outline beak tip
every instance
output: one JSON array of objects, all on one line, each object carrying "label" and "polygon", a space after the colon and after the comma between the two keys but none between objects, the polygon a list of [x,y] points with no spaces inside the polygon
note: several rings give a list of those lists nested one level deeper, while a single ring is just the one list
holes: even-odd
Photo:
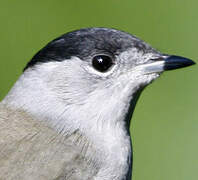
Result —
[{"label": "beak tip", "polygon": [[182,57],[178,56],[173,56],[175,55],[171,56],[170,56],[167,58],[165,60],[164,70],[171,70],[185,67],[197,64],[195,62],[187,58]]}]

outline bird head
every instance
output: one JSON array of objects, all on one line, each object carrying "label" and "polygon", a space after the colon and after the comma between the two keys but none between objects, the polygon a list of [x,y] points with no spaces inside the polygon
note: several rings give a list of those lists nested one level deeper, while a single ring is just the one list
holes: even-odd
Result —
[{"label": "bird head", "polygon": [[[58,126],[63,127],[63,125],[68,127],[75,122],[79,126],[84,126],[92,128],[96,126],[101,127],[99,124],[110,124],[122,121],[128,114],[130,105],[134,104],[136,98],[144,87],[160,76],[163,71],[188,66],[194,64],[194,62],[183,57],[166,55],[154,49],[148,44],[136,37],[124,32],[113,29],[103,28],[86,28],[65,34],[49,43],[35,55],[26,67],[20,81],[18,93],[14,95],[11,92],[12,97],[17,95],[19,99],[17,102],[29,111],[35,114],[42,110],[39,116],[43,116],[53,110],[52,114],[56,115],[56,119],[55,124],[59,124]],[[67,115],[67,119],[71,118],[72,123],[64,124],[66,120],[58,120]],[[29,99],[29,107],[28,107],[27,99]],[[54,112],[58,110],[57,116]]]}]

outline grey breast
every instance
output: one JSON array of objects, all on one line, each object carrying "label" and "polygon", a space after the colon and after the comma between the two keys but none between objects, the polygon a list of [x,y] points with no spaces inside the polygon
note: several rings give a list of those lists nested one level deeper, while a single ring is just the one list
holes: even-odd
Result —
[{"label": "grey breast", "polygon": [[83,138],[84,137],[76,132],[72,134],[67,136],[63,136],[59,134],[50,128],[32,118],[24,112],[20,111],[16,111],[2,105],[0,105],[0,180],[37,180],[35,179],[44,180],[87,180],[92,179],[97,172],[97,167],[93,165],[91,161],[87,161],[83,156],[82,149],[78,149],[75,145],[73,139]]}]

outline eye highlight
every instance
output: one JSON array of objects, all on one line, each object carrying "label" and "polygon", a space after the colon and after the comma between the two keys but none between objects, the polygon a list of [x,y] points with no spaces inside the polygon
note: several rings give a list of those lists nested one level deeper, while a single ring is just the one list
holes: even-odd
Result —
[{"label": "eye highlight", "polygon": [[105,72],[114,64],[112,58],[106,55],[97,55],[99,56],[95,56],[92,60],[92,65],[94,68],[95,69],[98,71],[103,72]]}]

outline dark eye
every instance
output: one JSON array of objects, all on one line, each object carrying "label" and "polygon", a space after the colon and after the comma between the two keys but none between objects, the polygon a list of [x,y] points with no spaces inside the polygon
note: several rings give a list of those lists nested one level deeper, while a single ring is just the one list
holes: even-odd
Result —
[{"label": "dark eye", "polygon": [[101,72],[105,72],[106,71],[113,65],[113,61],[111,57],[104,55],[97,55],[99,56],[95,56],[92,61],[92,64],[95,69]]}]

